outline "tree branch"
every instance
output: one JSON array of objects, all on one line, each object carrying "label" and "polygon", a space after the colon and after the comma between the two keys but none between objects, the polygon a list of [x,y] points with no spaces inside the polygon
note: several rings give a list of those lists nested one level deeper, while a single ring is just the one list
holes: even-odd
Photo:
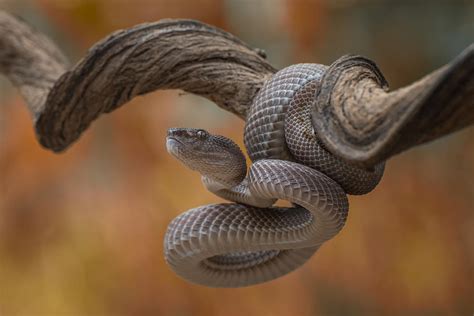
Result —
[{"label": "tree branch", "polygon": [[186,20],[167,20],[139,25],[128,29],[115,32],[92,47],[84,58],[69,71],[65,72],[64,59],[57,48],[48,40],[17,19],[0,12],[0,43],[2,50],[0,57],[1,69],[22,91],[35,118],[37,135],[41,144],[54,151],[64,150],[102,113],[111,112],[134,97],[160,89],[179,89],[208,98],[224,109],[244,118],[254,96],[268,76],[277,71],[265,60],[261,51],[253,49],[229,33],[196,21]]},{"label": "tree branch", "polygon": [[408,86],[391,92],[387,92],[388,86],[382,74],[373,61],[359,56],[344,56],[333,63],[323,77],[322,85],[316,94],[312,115],[313,125],[319,137],[332,153],[349,161],[367,166],[372,166],[408,149],[441,137],[474,123],[474,43],[450,63]]},{"label": "tree branch", "polygon": [[47,37],[31,28],[31,27],[22,21],[4,12],[0,11],[0,72],[5,74],[20,91],[27,102],[28,108],[33,115],[41,113],[44,109],[45,101],[50,90],[59,77],[66,72],[67,66],[67,61],[61,52]]},{"label": "tree branch", "polygon": [[[208,98],[224,109],[244,118],[257,92],[263,84],[276,70],[266,61],[262,52],[250,47],[229,33],[196,21],[186,20],[164,20],[140,25],[116,32],[94,45],[80,62],[68,71],[66,59],[51,41],[18,19],[0,11],[0,68],[21,91],[34,117],[38,139],[42,145],[54,151],[62,151],[78,138],[100,114],[112,111],[136,96],[160,89],[180,89]],[[405,150],[443,136],[474,123],[474,43],[450,63],[407,87],[388,92],[387,83],[374,62],[359,56],[344,56],[332,64],[324,75],[320,86],[315,94],[312,116],[313,125],[320,139],[333,154],[356,164],[371,167]]]}]

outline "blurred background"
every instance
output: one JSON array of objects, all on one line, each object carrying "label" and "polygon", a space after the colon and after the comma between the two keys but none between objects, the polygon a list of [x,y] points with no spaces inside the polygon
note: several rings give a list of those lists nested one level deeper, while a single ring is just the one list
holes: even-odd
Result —
[{"label": "blurred background", "polygon": [[[197,174],[187,169],[167,154],[164,143],[167,128],[175,126],[201,127],[230,137],[242,145],[243,122],[204,99],[177,91],[161,91],[137,98],[119,110],[100,118],[71,149],[59,156],[43,149],[36,142],[30,117],[23,100],[7,80],[0,77],[0,315],[358,315],[471,315],[474,311],[474,129],[468,129],[396,157],[388,162],[384,178],[376,190],[366,196],[350,197],[350,214],[346,226],[338,236],[325,244],[304,267],[276,281],[244,289],[211,289],[187,283],[176,276],[164,263],[162,242],[167,225],[175,216],[190,208],[221,201],[204,189]],[[474,41],[474,1],[464,1],[241,0],[0,0],[0,8],[17,14],[54,39],[74,63],[90,46],[114,30],[164,18],[194,18],[228,30],[252,45],[266,50],[269,59],[277,68],[300,62],[330,63],[345,53],[362,54],[376,61],[393,88],[408,84],[447,62]]]}]

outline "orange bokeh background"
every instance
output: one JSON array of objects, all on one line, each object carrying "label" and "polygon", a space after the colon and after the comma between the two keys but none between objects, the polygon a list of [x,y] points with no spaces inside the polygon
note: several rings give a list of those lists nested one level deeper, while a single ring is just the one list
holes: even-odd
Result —
[{"label": "orange bokeh background", "polygon": [[[243,122],[204,99],[177,91],[159,91],[136,99],[117,111],[102,117],[65,153],[56,155],[40,147],[35,138],[31,120],[21,97],[3,76],[0,85],[0,315],[398,315],[472,315],[474,307],[474,132],[472,128],[400,155],[389,161],[381,184],[369,195],[350,198],[350,214],[346,226],[338,236],[326,243],[306,265],[285,277],[266,284],[240,289],[214,289],[194,285],[180,279],[167,266],[163,258],[163,237],[169,222],[183,211],[200,205],[222,201],[205,190],[198,175],[186,168],[167,154],[164,143],[167,128],[175,126],[200,127],[232,138],[242,146]],[[269,60],[278,67],[300,62],[318,62],[328,64],[345,53],[361,53],[376,61],[394,89],[410,82],[447,62],[473,41],[474,35],[474,4],[458,1],[436,1],[424,5],[390,1],[244,0],[35,0],[0,0],[0,7],[20,15],[37,28],[51,36],[73,61],[77,61],[91,45],[114,30],[164,18],[193,18],[224,28],[253,45],[266,50]]]}]

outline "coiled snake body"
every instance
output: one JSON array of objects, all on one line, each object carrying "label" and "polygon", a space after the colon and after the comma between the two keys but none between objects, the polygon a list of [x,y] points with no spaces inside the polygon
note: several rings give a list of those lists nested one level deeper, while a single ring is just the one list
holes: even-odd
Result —
[{"label": "coiled snake body", "polygon": [[[174,219],[169,226],[165,239],[165,255],[167,261],[177,274],[194,283],[217,287],[235,287],[251,285],[271,280],[292,271],[306,262],[323,243],[337,234],[342,228],[347,217],[348,205],[346,194],[363,194],[372,190],[378,183],[383,173],[383,163],[372,170],[366,170],[351,165],[333,156],[320,146],[312,129],[309,112],[315,88],[325,70],[325,66],[313,64],[300,64],[288,67],[278,72],[265,84],[257,95],[247,117],[244,140],[249,155],[253,162],[248,175],[244,156],[236,144],[223,136],[211,135],[203,130],[179,128],[169,130],[167,140],[168,151],[190,168],[201,173],[203,182],[210,191],[237,204],[213,204],[192,209]],[[287,200],[295,205],[291,208],[281,208],[271,207],[277,199]]]}]

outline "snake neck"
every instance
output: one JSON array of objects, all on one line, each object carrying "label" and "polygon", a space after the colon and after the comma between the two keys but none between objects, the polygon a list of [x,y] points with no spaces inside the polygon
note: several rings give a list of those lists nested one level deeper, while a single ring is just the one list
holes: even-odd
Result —
[{"label": "snake neck", "polygon": [[223,190],[229,190],[239,185],[242,181],[236,181],[233,179],[222,177],[206,175],[201,175],[201,179],[203,183],[209,191],[213,192]]},{"label": "snake neck", "polygon": [[215,178],[203,175],[201,178],[202,182],[209,191],[222,198],[230,201],[248,205],[263,208],[272,206],[276,201],[277,199],[264,198],[258,197],[254,194],[253,194],[249,188],[248,178],[247,177],[242,181],[236,184],[234,183],[233,185],[226,181],[219,180]]}]

